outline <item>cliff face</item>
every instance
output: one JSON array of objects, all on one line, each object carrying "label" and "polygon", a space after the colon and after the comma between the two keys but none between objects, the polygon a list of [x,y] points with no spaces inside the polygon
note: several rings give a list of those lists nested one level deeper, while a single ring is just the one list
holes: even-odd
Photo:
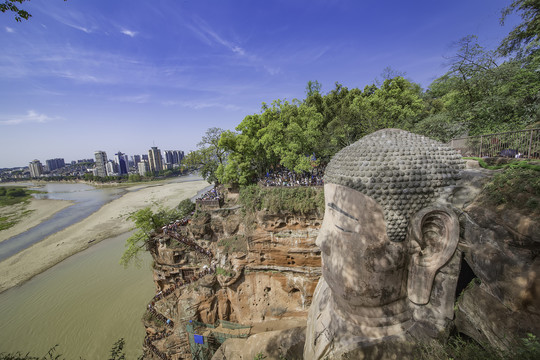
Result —
[{"label": "cliff face", "polygon": [[[459,331],[468,335],[480,342],[488,343],[501,350],[509,349],[530,333],[540,335],[540,237],[540,223],[538,215],[527,211],[526,206],[520,209],[489,205],[484,202],[481,196],[461,205],[463,210],[460,216],[461,235],[458,248],[463,254],[461,277],[477,278],[471,282],[456,301],[455,324]],[[477,174],[470,180],[486,178]],[[478,190],[478,184],[467,188]],[[525,196],[525,192],[520,192],[517,197]],[[526,196],[525,202],[535,196]]]},{"label": "cliff face", "polygon": [[[322,214],[295,215],[290,213],[270,214],[264,210],[247,216],[238,205],[226,209],[199,211],[186,226],[178,226],[154,236],[151,251],[155,261],[154,270],[154,279],[158,287],[158,293],[150,306],[144,322],[148,334],[145,348],[147,357],[188,358],[190,349],[187,342],[186,327],[190,319],[212,325],[219,319],[252,326],[251,333],[305,326],[307,314],[316,285],[320,276],[320,249],[314,244],[322,219]],[[165,317],[159,321],[159,313]],[[171,325],[166,324],[168,318]]]},{"label": "cliff face", "polygon": [[[252,359],[262,352],[269,358],[301,358],[307,314],[320,273],[320,249],[314,244],[323,215],[316,213],[301,216],[288,213],[274,214],[264,211],[246,215],[239,206],[198,212],[188,225],[155,235],[151,251],[155,260],[154,277],[159,290],[144,319],[148,335],[145,341],[146,358],[191,359],[186,327],[191,319],[211,325],[221,320],[252,326],[249,339],[228,340],[214,359]],[[460,228],[459,244],[454,256],[437,275],[430,302],[435,305],[445,303],[448,310],[446,330],[459,332],[503,350],[510,348],[528,333],[540,335],[540,225],[538,213],[525,213],[520,210],[486,204],[481,193],[483,186],[491,180],[494,172],[470,167],[462,173],[462,180],[445,195],[449,204],[458,216]],[[457,284],[456,291],[441,292],[439,285],[450,281]],[[429,312],[414,314],[429,323]],[[444,336],[434,332],[433,337]]]}]

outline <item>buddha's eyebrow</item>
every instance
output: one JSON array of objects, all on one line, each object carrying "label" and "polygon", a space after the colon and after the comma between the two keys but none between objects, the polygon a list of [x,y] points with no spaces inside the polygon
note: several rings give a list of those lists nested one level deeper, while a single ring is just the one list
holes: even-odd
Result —
[{"label": "buddha's eyebrow", "polygon": [[345,216],[346,216],[356,221],[360,221],[358,219],[353,216],[337,206],[337,205],[331,202],[327,204],[327,206],[337,211]]}]

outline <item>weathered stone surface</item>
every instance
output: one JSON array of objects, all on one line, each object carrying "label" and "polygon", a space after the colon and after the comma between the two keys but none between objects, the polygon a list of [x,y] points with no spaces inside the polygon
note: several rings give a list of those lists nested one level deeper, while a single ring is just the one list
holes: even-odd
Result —
[{"label": "weathered stone surface", "polygon": [[251,360],[256,359],[259,354],[265,359],[272,360],[283,360],[281,359],[295,360],[302,359],[303,348],[305,339],[305,327],[291,329],[265,332],[253,335],[247,339],[228,339],[218,350],[211,359],[214,360]]},{"label": "weathered stone surface", "polygon": [[505,306],[500,300],[493,296],[484,289],[484,283],[480,286],[475,284],[467,289],[461,297],[458,303],[455,323],[460,332],[464,333],[482,343],[489,343],[500,349],[506,349],[510,348],[518,343],[520,338],[525,338],[527,333],[538,334],[540,319],[540,315],[531,313],[526,311],[515,311]]},{"label": "weathered stone surface", "polygon": [[459,155],[453,150],[435,141],[397,129],[385,129],[367,136],[337,153],[327,167],[325,177],[325,216],[317,240],[322,252],[323,276],[319,282],[308,317],[308,328],[304,354],[304,359],[351,358],[411,358],[415,341],[438,336],[443,333],[453,316],[452,312],[460,260],[454,255],[459,239],[459,221],[453,210],[435,201],[446,195],[459,177],[459,173],[464,167]]},{"label": "weathered stone surface", "polygon": [[[458,303],[459,312],[456,316],[456,328],[480,342],[487,342],[500,349],[507,349],[528,332],[540,334],[540,259],[540,223],[538,218],[522,214],[518,210],[492,207],[472,199],[466,203],[459,201],[455,204],[464,206],[460,219],[461,235],[459,247],[464,255],[464,259],[482,285],[466,288]],[[474,182],[468,184],[474,194],[478,194],[484,181]],[[485,171],[471,172],[473,177],[484,178]]]}]

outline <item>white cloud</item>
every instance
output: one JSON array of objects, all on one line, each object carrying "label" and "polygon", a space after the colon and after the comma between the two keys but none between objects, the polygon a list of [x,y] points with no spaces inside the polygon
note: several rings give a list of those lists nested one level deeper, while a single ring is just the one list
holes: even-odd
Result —
[{"label": "white cloud", "polygon": [[16,31],[12,28],[7,26],[5,28],[6,32],[10,33],[14,33]]},{"label": "white cloud", "polygon": [[236,111],[243,110],[239,106],[210,101],[195,101],[173,100],[165,100],[167,101],[162,101],[162,105],[167,106],[176,106],[176,105],[187,108],[198,110],[212,108],[218,108],[228,110]]},{"label": "white cloud", "polygon": [[46,114],[41,114],[33,110],[28,110],[26,115],[21,115],[17,116],[7,117],[5,121],[0,119],[0,125],[16,125],[24,123],[45,123],[51,121],[59,119],[55,118],[45,115]]},{"label": "white cloud", "polygon": [[134,37],[138,34],[138,32],[129,30],[127,29],[122,29],[121,32],[123,34],[129,36],[133,38]]},{"label": "white cloud", "polygon": [[230,41],[225,39],[216,32],[203,20],[197,17],[193,19],[195,20],[196,26],[187,25],[194,33],[200,37],[203,41],[209,45],[218,44],[223,46],[227,48],[234,53],[244,57],[246,54],[245,50],[239,46]]},{"label": "white cloud", "polygon": [[140,103],[138,104],[146,103],[148,102],[150,98],[150,94],[142,94],[138,95],[119,96],[111,98],[111,100],[115,101],[133,103]]},{"label": "white cloud", "polygon": [[[65,14],[65,16],[60,16],[59,14],[51,13],[50,15],[59,22],[65,25],[89,34],[98,28],[97,27],[94,21],[83,14],[76,12],[72,11]],[[86,25],[80,25],[84,23]]]}]

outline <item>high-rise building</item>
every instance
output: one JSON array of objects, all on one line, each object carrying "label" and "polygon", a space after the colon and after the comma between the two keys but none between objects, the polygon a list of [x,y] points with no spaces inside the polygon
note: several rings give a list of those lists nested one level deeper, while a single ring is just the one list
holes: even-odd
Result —
[{"label": "high-rise building", "polygon": [[150,172],[156,173],[162,170],[163,170],[163,164],[162,159],[161,150],[156,147],[151,147],[151,148],[148,155],[149,159]]},{"label": "high-rise building", "polygon": [[138,173],[142,176],[146,176],[146,175],[150,170],[149,165],[147,160],[141,160],[138,164]]},{"label": "high-rise building", "polygon": [[148,155],[146,154],[142,154],[141,156],[142,160],[150,161],[149,160]]},{"label": "high-rise building", "polygon": [[49,171],[52,171],[60,168],[65,167],[65,162],[63,158],[54,158],[56,159],[52,159],[46,160],[46,164],[48,168]]},{"label": "high-rise building", "polygon": [[97,176],[102,177],[108,176],[107,175],[106,164],[108,163],[106,152],[104,151],[95,151],[95,167],[97,170]]},{"label": "high-rise building", "polygon": [[141,156],[139,155],[133,155],[132,160],[133,158],[133,163],[136,170],[138,168],[138,164],[141,160]]},{"label": "high-rise building", "polygon": [[113,161],[111,160],[107,162],[106,167],[107,176],[114,176],[118,175],[118,167],[116,163]]},{"label": "high-rise building", "polygon": [[36,159],[29,163],[29,168],[31,177],[35,178],[40,177],[43,172],[43,167],[40,161]]},{"label": "high-rise building", "polygon": [[165,159],[165,163],[170,164],[180,164],[184,156],[184,152],[179,150],[166,150],[164,151]]},{"label": "high-rise building", "polygon": [[115,160],[118,170],[118,174],[121,175],[128,174],[129,170],[129,165],[128,156],[119,151],[115,156]]}]

